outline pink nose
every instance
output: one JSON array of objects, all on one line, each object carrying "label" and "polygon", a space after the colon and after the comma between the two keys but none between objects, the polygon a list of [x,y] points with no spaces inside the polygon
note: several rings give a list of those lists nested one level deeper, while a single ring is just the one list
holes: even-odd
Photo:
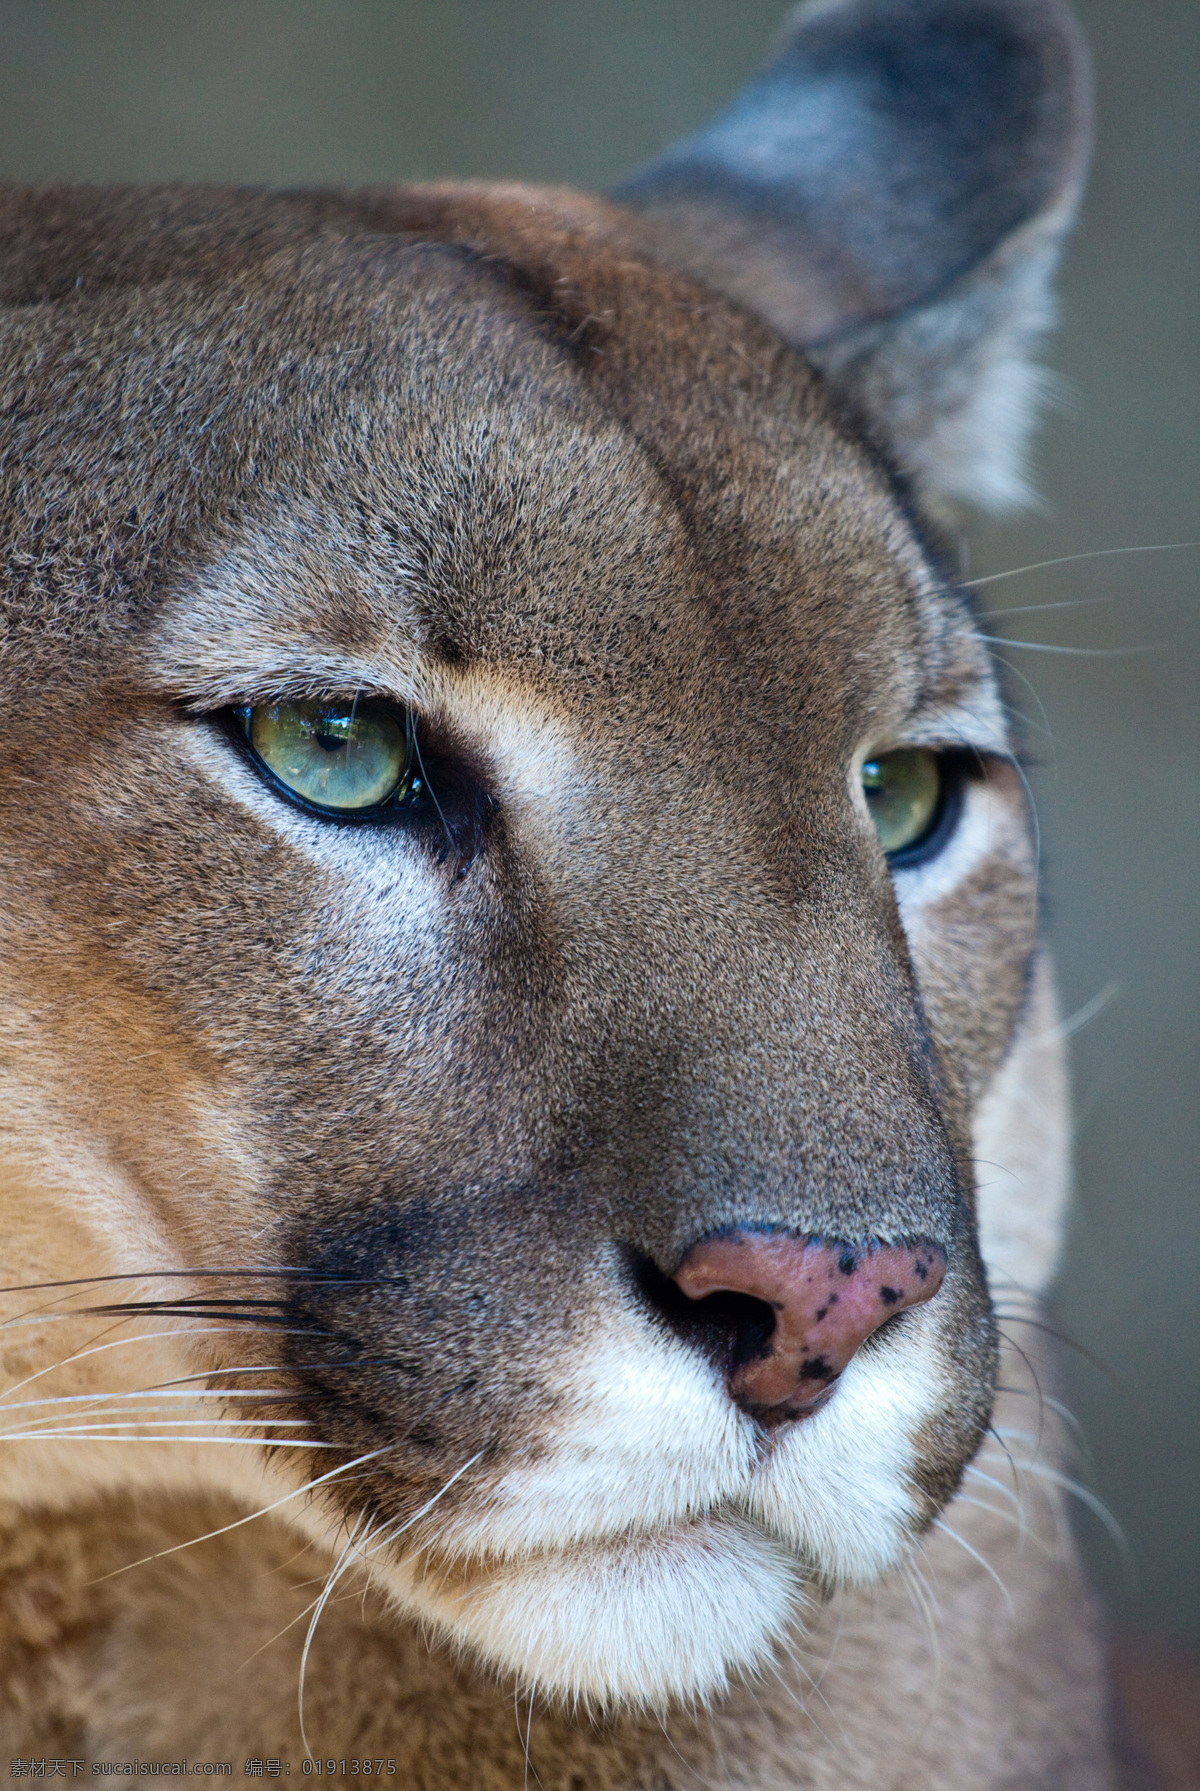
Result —
[{"label": "pink nose", "polygon": [[687,1298],[698,1302],[718,1292],[746,1295],[766,1304],[774,1311],[774,1326],[765,1351],[732,1367],[728,1381],[731,1397],[763,1422],[777,1423],[814,1411],[863,1342],[892,1315],[934,1297],[945,1275],[945,1254],[937,1244],[852,1246],[770,1232],[734,1231],[698,1242],[687,1254],[673,1279]]}]

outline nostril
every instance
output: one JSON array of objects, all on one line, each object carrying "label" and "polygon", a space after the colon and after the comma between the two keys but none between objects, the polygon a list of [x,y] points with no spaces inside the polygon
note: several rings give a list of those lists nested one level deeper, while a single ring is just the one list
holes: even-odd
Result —
[{"label": "nostril", "polygon": [[732,1230],[697,1242],[669,1280],[648,1264],[643,1289],[679,1332],[703,1348],[724,1373],[732,1398],[761,1422],[774,1425],[815,1411],[860,1346],[892,1317],[933,1297],[941,1286],[947,1263],[942,1246],[922,1239],[902,1244],[854,1244],[770,1231]]},{"label": "nostril", "polygon": [[734,1376],[753,1361],[768,1355],[778,1316],[770,1302],[746,1293],[724,1288],[699,1299],[688,1298],[676,1281],[662,1274],[653,1263],[639,1256],[634,1265],[635,1279],[646,1301],[662,1315],[680,1338],[706,1355],[726,1377]]},{"label": "nostril", "polygon": [[776,1313],[768,1302],[747,1294],[722,1289],[692,1303],[691,1326],[697,1340],[729,1376],[744,1370],[748,1364],[769,1354],[771,1342],[776,1326]]}]

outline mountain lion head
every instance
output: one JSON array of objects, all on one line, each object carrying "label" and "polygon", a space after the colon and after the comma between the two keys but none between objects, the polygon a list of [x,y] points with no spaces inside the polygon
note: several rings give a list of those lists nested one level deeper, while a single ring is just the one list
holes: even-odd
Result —
[{"label": "mountain lion head", "polygon": [[1030,809],[992,665],[935,531],[952,501],[1017,499],[1050,272],[1080,184],[1088,99],[1074,28],[1054,0],[820,0],[793,16],[765,72],[725,115],[601,201],[545,188],[459,185],[290,194],[203,188],[8,190],[0,214],[0,506],[6,624],[3,840],[4,1278],[27,1286],[7,1377],[107,1414],[122,1436],[179,1440],[133,1451],[92,1416],[84,1450],[52,1436],[14,1455],[14,1496],[34,1502],[197,1483],[280,1506],[298,1530],[362,1561],[394,1604],[539,1688],[601,1701],[703,1696],[766,1656],[808,1603],[892,1567],[950,1499],[990,1420],[997,1354],[987,1272],[1036,1284],[1050,1269],[1059,1176],[1051,1141],[1027,1181],[977,1193],[973,1162],[1025,1149],[1029,1090],[1054,1083]]}]

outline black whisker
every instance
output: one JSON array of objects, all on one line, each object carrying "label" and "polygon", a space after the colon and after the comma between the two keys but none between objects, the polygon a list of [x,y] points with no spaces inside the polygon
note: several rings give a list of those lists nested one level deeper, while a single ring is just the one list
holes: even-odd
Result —
[{"label": "black whisker", "polygon": [[21,1293],[169,1278],[242,1278],[246,1279],[301,1278],[308,1285],[332,1285],[383,1286],[396,1285],[402,1278],[394,1276],[366,1277],[312,1269],[299,1265],[277,1265],[246,1267],[191,1267],[179,1269],[154,1268],[133,1272],[0,1287],[0,1294]]},{"label": "black whisker", "polygon": [[1039,1374],[1032,1359],[1024,1349],[1008,1336],[1001,1326],[998,1326],[999,1332],[1005,1343],[1020,1356],[1030,1374],[1034,1384],[1034,1389],[1030,1396],[1036,1397],[1038,1408],[1038,1432],[1035,1444],[1035,1451],[1040,1448],[1045,1426],[1045,1402]]}]

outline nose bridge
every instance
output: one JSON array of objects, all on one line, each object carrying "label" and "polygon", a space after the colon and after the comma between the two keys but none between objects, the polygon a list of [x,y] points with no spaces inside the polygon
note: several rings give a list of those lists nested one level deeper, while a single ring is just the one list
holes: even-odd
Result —
[{"label": "nose bridge", "polygon": [[850,877],[824,898],[803,891],[790,901],[751,887],[672,888],[670,901],[631,926],[626,991],[630,1012],[642,1015],[645,1036],[634,1041],[619,1113],[626,1182],[641,1203],[642,1246],[668,1275],[695,1240],[720,1228],[757,1225],[845,1239],[950,1238],[961,1197],[961,1181],[935,1060],[906,957],[866,877]]}]

